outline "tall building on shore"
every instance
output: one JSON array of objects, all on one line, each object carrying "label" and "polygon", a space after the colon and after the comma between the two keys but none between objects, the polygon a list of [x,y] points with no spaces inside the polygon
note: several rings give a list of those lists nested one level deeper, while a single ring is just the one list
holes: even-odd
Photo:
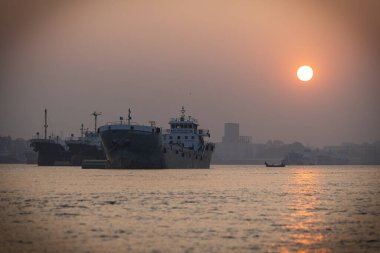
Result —
[{"label": "tall building on shore", "polygon": [[252,136],[240,136],[239,123],[224,123],[224,135],[222,138],[222,142],[216,144],[215,158],[214,160],[215,162],[238,163],[252,159],[254,155],[252,147]]},{"label": "tall building on shore", "polygon": [[299,143],[287,144],[279,140],[271,140],[266,143],[253,143],[251,136],[240,136],[240,127],[239,123],[224,123],[224,135],[221,142],[216,143],[216,149],[213,158],[213,163],[228,164],[264,164],[265,161],[276,163],[280,162],[287,156],[289,152],[297,152],[299,153],[304,151],[303,145]]},{"label": "tall building on shore", "polygon": [[239,138],[239,123],[225,123],[224,126],[224,135],[222,139],[222,142],[225,143],[234,143],[238,142]]}]

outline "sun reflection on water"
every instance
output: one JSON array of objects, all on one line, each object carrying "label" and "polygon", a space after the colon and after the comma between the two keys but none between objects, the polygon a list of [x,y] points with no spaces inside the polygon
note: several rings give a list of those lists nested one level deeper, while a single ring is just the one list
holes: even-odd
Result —
[{"label": "sun reflection on water", "polygon": [[288,211],[285,218],[287,220],[285,229],[288,231],[286,237],[283,241],[288,240],[292,241],[291,245],[298,245],[298,249],[303,249],[294,251],[294,249],[287,247],[281,247],[280,252],[310,252],[310,251],[323,253],[331,251],[323,246],[323,244],[326,239],[324,234],[321,231],[317,224],[323,224],[324,222],[323,218],[317,211],[321,204],[321,202],[318,198],[318,177],[311,171],[304,168],[297,168],[297,170],[290,178],[291,183],[288,192],[291,197],[288,203]]}]

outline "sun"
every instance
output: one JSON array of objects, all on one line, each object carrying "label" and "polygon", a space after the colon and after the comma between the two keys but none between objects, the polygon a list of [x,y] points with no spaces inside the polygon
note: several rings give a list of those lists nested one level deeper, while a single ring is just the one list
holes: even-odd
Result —
[{"label": "sun", "polygon": [[306,65],[299,67],[297,71],[297,76],[300,80],[305,82],[311,80],[313,76],[313,69],[309,66]]}]

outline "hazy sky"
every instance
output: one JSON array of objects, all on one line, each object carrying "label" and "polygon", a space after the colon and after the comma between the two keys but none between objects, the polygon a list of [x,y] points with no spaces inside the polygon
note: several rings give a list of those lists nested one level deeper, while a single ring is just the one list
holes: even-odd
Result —
[{"label": "hazy sky", "polygon": [[[315,146],[345,142],[371,142],[380,138],[380,1],[324,1],[273,1],[61,1],[58,5],[43,1],[17,1],[13,4],[3,4],[0,35],[0,135],[29,138],[37,131],[43,132],[43,111],[46,106],[49,113],[49,132],[79,135],[80,124],[93,128],[93,120],[90,114],[94,109],[103,113],[99,118],[100,123],[117,120],[121,116],[126,116],[130,106],[134,121],[147,124],[150,119],[165,128],[170,117],[177,116],[183,104],[188,113],[198,119],[202,127],[210,129],[214,141],[220,141],[225,122],[239,122],[241,135],[252,135],[255,142],[263,142],[269,139],[279,139],[289,142],[298,141]],[[296,69],[303,64],[313,66],[315,73],[313,80],[305,84],[296,78]]]}]

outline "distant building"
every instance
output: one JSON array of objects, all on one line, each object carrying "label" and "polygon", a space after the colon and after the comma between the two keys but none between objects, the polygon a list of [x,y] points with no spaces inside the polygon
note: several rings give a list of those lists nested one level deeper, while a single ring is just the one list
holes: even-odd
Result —
[{"label": "distant building", "polygon": [[287,164],[292,165],[315,165],[354,164],[380,164],[380,141],[372,143],[359,144],[345,143],[341,145],[331,146],[327,146],[321,149],[313,149],[309,147],[305,147],[302,143],[298,142],[287,144],[280,140],[268,140],[265,144],[253,143],[251,136],[240,136],[239,123],[224,123],[224,135],[221,142],[217,143],[215,153],[212,162],[222,164],[263,164],[264,161],[277,163],[283,161]]},{"label": "distant building", "polygon": [[29,148],[29,143],[25,140],[20,138],[13,140],[10,136],[4,137],[0,137],[0,163],[31,163],[35,161],[37,157],[30,147]]},{"label": "distant building", "polygon": [[254,156],[252,142],[252,136],[240,136],[239,123],[224,123],[224,135],[222,138],[222,142],[216,144],[216,149],[213,161],[217,163],[250,163]]},{"label": "distant building", "polygon": [[225,143],[235,143],[239,141],[239,123],[225,123],[224,126],[224,135],[222,139],[222,142]]}]

